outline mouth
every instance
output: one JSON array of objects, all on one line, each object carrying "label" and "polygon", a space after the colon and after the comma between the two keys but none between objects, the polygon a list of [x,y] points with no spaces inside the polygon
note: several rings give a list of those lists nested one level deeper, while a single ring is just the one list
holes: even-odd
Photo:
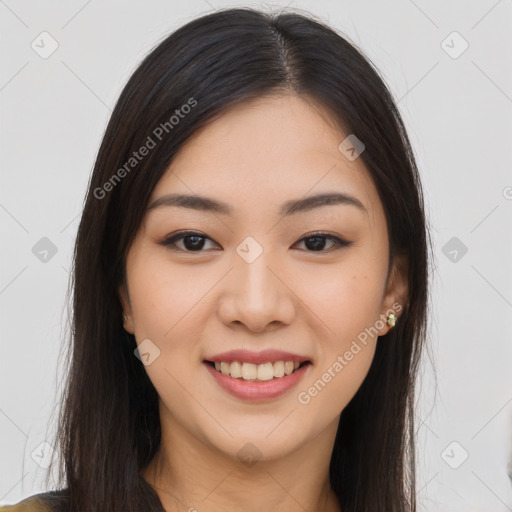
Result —
[{"label": "mouth", "polygon": [[302,361],[289,361],[279,360],[274,362],[270,361],[261,364],[257,364],[241,361],[213,361],[205,360],[204,363],[225,376],[242,381],[251,382],[266,382],[284,378],[293,374],[305,366],[311,364],[310,360]]},{"label": "mouth", "polygon": [[279,398],[292,390],[307,375],[313,362],[297,356],[289,356],[299,360],[264,360],[260,355],[252,357],[258,362],[249,362],[241,360],[234,360],[230,357],[228,361],[216,360],[203,360],[203,365],[208,372],[219,389],[244,402],[260,403]]},{"label": "mouth", "polygon": [[236,349],[206,357],[203,361],[204,368],[208,371],[217,387],[240,400],[258,402],[274,399],[286,394],[302,380],[307,375],[314,363],[313,359],[308,356],[281,350],[268,348],[257,352],[245,349]]}]

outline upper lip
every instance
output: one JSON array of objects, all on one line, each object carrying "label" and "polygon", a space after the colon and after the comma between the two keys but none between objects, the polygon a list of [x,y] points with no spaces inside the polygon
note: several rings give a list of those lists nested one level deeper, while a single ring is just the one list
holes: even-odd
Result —
[{"label": "upper lip", "polygon": [[218,362],[234,362],[232,361],[246,362],[256,364],[261,364],[269,362],[282,361],[288,361],[299,362],[312,361],[308,357],[284,351],[271,349],[255,352],[242,349],[236,349],[213,356],[207,359],[207,361]]}]

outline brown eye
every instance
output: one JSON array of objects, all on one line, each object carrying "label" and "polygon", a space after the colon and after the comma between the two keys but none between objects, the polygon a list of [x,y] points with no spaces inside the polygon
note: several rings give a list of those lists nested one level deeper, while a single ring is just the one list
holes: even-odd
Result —
[{"label": "brown eye", "polygon": [[[187,231],[189,232],[184,232],[178,233],[168,238],[161,242],[161,245],[167,246],[173,250],[185,252],[204,252],[203,250],[206,240],[212,240],[202,234],[197,232]],[[177,247],[177,242],[183,242],[183,248]]]},{"label": "brown eye", "polygon": [[[192,231],[186,231],[172,235],[161,242],[161,245],[168,247],[172,250],[184,252],[203,252],[206,241],[210,241],[217,245],[209,238],[201,233]],[[321,232],[310,234],[300,239],[299,243],[304,241],[307,252],[318,252],[323,253],[349,246],[354,242],[344,240],[336,236]],[[327,240],[331,245],[326,249]],[[182,243],[182,247],[177,246],[178,243]]]},{"label": "brown eye", "polygon": [[[299,242],[304,242],[309,252],[329,252],[336,249],[350,246],[353,242],[346,241],[336,236],[325,233],[314,233],[302,238]],[[330,248],[325,250],[326,240],[330,240],[332,244]]]}]

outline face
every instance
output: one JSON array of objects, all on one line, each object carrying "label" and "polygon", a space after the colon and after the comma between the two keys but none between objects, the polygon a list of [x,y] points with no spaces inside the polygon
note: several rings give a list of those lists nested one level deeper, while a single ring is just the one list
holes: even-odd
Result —
[{"label": "face", "polygon": [[[390,329],[385,320],[391,310],[398,316],[407,290],[403,274],[393,271],[388,284],[388,232],[384,211],[371,178],[360,157],[350,161],[337,147],[348,136],[335,127],[327,111],[310,99],[274,96],[252,100],[232,109],[195,134],[181,150],[154,189],[145,216],[126,258],[127,288],[119,288],[127,331],[133,333],[147,360],[145,368],[160,397],[161,426],[186,433],[207,447],[233,457],[249,442],[256,446],[260,457],[269,459],[287,455],[327,430],[335,432],[340,413],[358,390],[370,367],[378,339]],[[173,201],[165,197],[171,194],[207,197],[214,202]],[[338,200],[291,203],[324,194],[340,194]]]}]

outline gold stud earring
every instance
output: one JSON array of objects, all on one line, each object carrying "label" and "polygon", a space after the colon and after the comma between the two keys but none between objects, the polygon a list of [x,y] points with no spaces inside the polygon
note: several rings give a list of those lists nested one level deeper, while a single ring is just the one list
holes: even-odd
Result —
[{"label": "gold stud earring", "polygon": [[387,324],[392,327],[395,326],[395,325],[397,318],[393,313],[389,313],[387,317]]}]

